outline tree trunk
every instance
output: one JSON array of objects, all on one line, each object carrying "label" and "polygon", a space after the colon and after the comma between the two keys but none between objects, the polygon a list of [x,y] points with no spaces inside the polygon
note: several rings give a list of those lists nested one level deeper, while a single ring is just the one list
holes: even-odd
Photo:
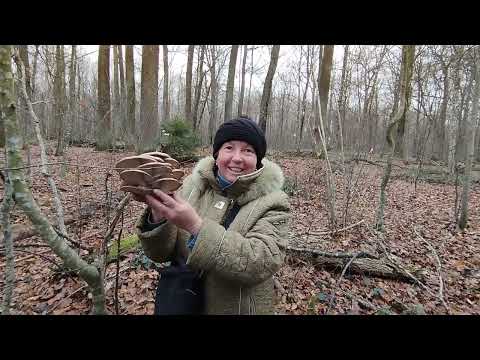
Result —
[{"label": "tree trunk", "polygon": [[466,87],[463,93],[460,108],[460,115],[458,119],[458,126],[456,142],[455,149],[455,163],[461,162],[465,160],[467,151],[465,137],[467,136],[466,129],[466,125],[469,114],[469,105],[471,97],[471,90],[474,77],[474,73],[471,73]]},{"label": "tree trunk", "polygon": [[197,80],[195,88],[195,96],[193,112],[192,116],[193,122],[193,129],[196,130],[198,125],[198,110],[200,102],[200,99],[202,91],[202,86],[205,75],[203,71],[203,67],[205,52],[206,45],[202,45],[200,48],[200,56],[197,69]]},{"label": "tree trunk", "polygon": [[163,112],[162,121],[169,121],[170,116],[170,112],[169,89],[169,68],[168,51],[168,47],[167,45],[163,45],[163,67],[164,71],[163,100]]},{"label": "tree trunk", "polygon": [[442,65],[443,81],[443,90],[442,103],[441,105],[437,128],[437,137],[436,141],[438,144],[437,155],[440,160],[447,161],[448,159],[448,153],[447,148],[445,143],[446,139],[446,131],[445,131],[447,116],[447,110],[449,95],[449,68],[444,64]]},{"label": "tree trunk", "polygon": [[99,48],[98,63],[97,102],[96,121],[97,125],[96,144],[96,149],[102,151],[111,148],[112,144],[112,133],[110,95],[110,45],[100,45]]},{"label": "tree trunk", "polygon": [[272,84],[276,69],[278,61],[279,53],[280,49],[280,45],[273,45],[270,62],[268,70],[264,84],[260,107],[259,126],[266,135],[266,122],[269,111],[270,100],[272,91]]},{"label": "tree trunk", "polygon": [[209,144],[213,144],[213,137],[215,133],[215,130],[217,122],[217,105],[218,89],[216,73],[216,58],[217,54],[215,45],[211,45],[211,65],[210,63],[211,91],[212,95],[211,96],[210,115],[209,124],[208,129],[209,127],[208,135],[209,133]]},{"label": "tree trunk", "polygon": [[247,99],[247,113],[250,117],[251,109],[250,101],[251,97],[251,91],[253,72],[253,64],[254,66],[253,58],[253,54],[254,48],[252,45],[251,52],[251,68],[249,82],[249,87]]},{"label": "tree trunk", "polygon": [[187,70],[186,73],[185,106],[185,119],[187,123],[193,126],[192,109],[192,72],[194,52],[194,45],[189,45],[188,48]]},{"label": "tree trunk", "polygon": [[71,138],[72,134],[71,134],[73,126],[76,120],[76,113],[77,115],[76,106],[76,93],[75,89],[76,71],[76,45],[72,45],[71,50],[72,51],[69,72],[69,118],[70,118],[69,122],[69,126],[68,137]]},{"label": "tree trunk", "polygon": [[[458,225],[463,231],[467,227],[468,217],[468,206],[471,183],[471,174],[474,155],[475,133],[475,123],[477,122],[479,101],[480,97],[480,62],[478,57],[472,66],[472,74],[474,74],[475,80],[475,86],[472,101],[472,109],[469,117],[466,121],[466,136],[467,140],[466,147],[465,171],[462,196],[462,203]],[[478,45],[475,50],[476,55],[478,56]]]},{"label": "tree trunk", "polygon": [[346,80],[348,60],[349,50],[349,45],[345,45],[344,50],[343,63],[342,68],[340,88],[339,101],[338,105],[339,109],[340,118],[337,117],[337,124],[335,133],[336,135],[335,140],[336,138],[336,148],[340,147],[340,137],[345,138],[345,133],[340,134],[340,126],[341,128],[340,121],[345,122],[346,110],[346,105],[347,101],[346,96]]},{"label": "tree trunk", "polygon": [[126,115],[125,117],[126,109],[126,95],[125,80],[124,63],[122,45],[117,45],[119,64],[120,88],[120,117],[119,122],[122,136],[126,135]]},{"label": "tree trunk", "polygon": [[246,64],[247,56],[248,52],[247,45],[244,45],[243,52],[243,57],[241,75],[241,86],[239,100],[238,107],[238,111],[237,113],[239,117],[243,114],[243,105],[245,88],[245,84]]},{"label": "tree trunk", "polygon": [[327,121],[327,111],[329,95],[330,87],[330,82],[334,50],[334,45],[324,45],[324,52],[323,56],[321,60],[321,69],[320,78],[318,84],[319,93],[320,101],[320,109],[322,118],[324,123]]},{"label": "tree trunk", "polygon": [[155,76],[155,72],[158,68],[154,61],[159,59],[154,53],[158,53],[158,45],[144,45],[142,52],[141,88],[140,128],[140,132],[141,136],[138,143],[138,152],[154,151],[158,128],[158,122],[155,103],[156,104],[158,84],[156,81],[159,76]]},{"label": "tree trunk", "polygon": [[119,66],[118,47],[115,45],[113,45],[113,89],[113,97],[112,116],[113,114],[112,121],[112,125],[114,129],[114,142],[118,138],[121,133],[121,128],[122,128],[120,120],[121,109],[120,108],[120,99],[119,76]]},{"label": "tree trunk", "polygon": [[56,67],[54,84],[55,98],[55,104],[54,108],[56,129],[57,140],[57,144],[55,156],[62,156],[64,152],[65,112],[66,105],[65,100],[65,72],[64,49],[64,45],[56,45]]},{"label": "tree trunk", "polygon": [[39,45],[35,45],[35,53],[33,62],[33,66],[31,83],[32,95],[35,94],[36,88],[36,79],[37,69],[39,50]]},{"label": "tree trunk", "polygon": [[225,105],[224,118],[224,122],[231,120],[232,118],[233,95],[235,76],[235,71],[237,59],[238,49],[239,45],[232,45],[230,56],[229,65],[228,76],[226,90]]},{"label": "tree trunk", "polygon": [[[15,270],[13,246],[13,239],[10,218],[10,213],[12,209],[13,202],[12,193],[13,191],[11,182],[9,178],[9,172],[5,170],[4,195],[1,207],[1,211],[0,215],[1,219],[1,225],[3,229],[3,236],[5,247],[6,267],[4,273],[4,278],[3,305],[0,311],[0,315],[10,315],[10,309],[14,286],[15,280]],[[8,160],[7,158],[5,167],[8,168]]]},{"label": "tree trunk", "polygon": [[126,86],[126,100],[127,128],[129,144],[132,145],[136,143],[135,111],[136,100],[135,91],[134,68],[133,45],[127,45],[125,51],[125,64]]}]

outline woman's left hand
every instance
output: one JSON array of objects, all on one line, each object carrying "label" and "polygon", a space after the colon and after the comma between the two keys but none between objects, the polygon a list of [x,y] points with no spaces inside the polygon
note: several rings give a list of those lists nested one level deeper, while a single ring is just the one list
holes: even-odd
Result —
[{"label": "woman's left hand", "polygon": [[153,189],[153,195],[145,195],[145,201],[152,209],[152,211],[157,213],[178,227],[183,229],[193,235],[197,235],[202,225],[202,220],[193,207],[188,202],[181,198],[179,194],[175,193],[171,196],[170,196],[158,189]]}]

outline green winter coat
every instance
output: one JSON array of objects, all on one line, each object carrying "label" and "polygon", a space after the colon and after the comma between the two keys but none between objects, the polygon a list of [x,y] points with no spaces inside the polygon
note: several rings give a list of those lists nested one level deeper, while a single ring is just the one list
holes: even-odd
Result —
[{"label": "green winter coat", "polygon": [[[186,244],[191,235],[187,232],[167,222],[148,232],[141,232],[149,212],[147,208],[137,223],[138,234],[146,255],[156,262],[169,262],[178,254],[187,258],[187,264],[193,269],[204,271],[206,302],[205,314],[273,314],[273,305],[274,289],[273,274],[278,271],[284,262],[290,212],[288,197],[282,190],[284,176],[279,166],[267,159],[263,159],[263,167],[253,173],[239,177],[233,185],[223,192],[217,182],[213,170],[215,160],[210,156],[199,161],[191,175],[186,178],[180,190],[181,196],[189,202],[203,219],[203,223],[192,251],[187,248]],[[240,207],[239,212],[227,230],[220,224],[235,201]]]}]

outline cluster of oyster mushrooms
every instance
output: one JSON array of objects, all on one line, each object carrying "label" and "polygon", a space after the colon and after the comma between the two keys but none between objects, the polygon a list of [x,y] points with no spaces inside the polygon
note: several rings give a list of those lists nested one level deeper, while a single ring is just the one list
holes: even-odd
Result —
[{"label": "cluster of oyster mushrooms", "polygon": [[170,194],[177,190],[182,184],[181,179],[185,174],[180,167],[180,163],[165,153],[159,152],[148,152],[140,155],[127,157],[123,158],[115,165],[115,169],[119,172],[119,175],[122,180],[120,190],[139,195],[151,194],[154,189],[159,189],[168,194]]}]

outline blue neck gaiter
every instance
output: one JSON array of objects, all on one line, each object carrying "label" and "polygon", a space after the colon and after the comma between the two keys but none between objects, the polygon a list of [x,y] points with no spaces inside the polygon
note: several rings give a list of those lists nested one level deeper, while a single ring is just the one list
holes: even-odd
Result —
[{"label": "blue neck gaiter", "polygon": [[217,181],[220,186],[222,190],[222,191],[226,189],[232,185],[233,183],[228,181],[228,180],[221,176],[219,172],[217,172]]}]

